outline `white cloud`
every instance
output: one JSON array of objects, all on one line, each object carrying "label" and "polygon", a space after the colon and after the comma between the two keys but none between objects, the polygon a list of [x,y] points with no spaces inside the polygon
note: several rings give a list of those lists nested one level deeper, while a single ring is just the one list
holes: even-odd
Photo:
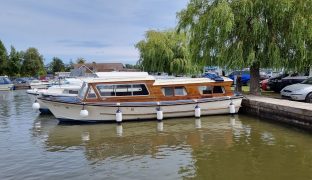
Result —
[{"label": "white cloud", "polygon": [[0,38],[8,48],[12,44],[19,50],[24,50],[29,47],[34,47],[38,48],[40,53],[46,58],[47,62],[54,56],[60,57],[67,62],[71,59],[78,57],[84,57],[88,59],[103,61],[113,61],[135,63],[139,56],[134,44],[143,38],[146,30],[153,29],[158,29],[173,28],[176,24],[176,12],[180,10],[186,6],[187,0],[138,0],[134,1],[124,0],[95,0],[91,1],[81,0],[48,0],[44,1],[30,0],[25,1],[21,0],[10,0],[1,3],[0,20]]}]

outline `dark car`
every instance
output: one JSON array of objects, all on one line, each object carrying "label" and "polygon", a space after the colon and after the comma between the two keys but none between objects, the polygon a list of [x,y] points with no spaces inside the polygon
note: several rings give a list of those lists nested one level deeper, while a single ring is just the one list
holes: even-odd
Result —
[{"label": "dark car", "polygon": [[269,88],[269,89],[279,93],[283,88],[289,85],[293,84],[300,83],[308,78],[308,76],[299,76],[296,74],[288,75],[290,74],[282,74],[275,77],[270,78],[268,81],[267,85]]}]

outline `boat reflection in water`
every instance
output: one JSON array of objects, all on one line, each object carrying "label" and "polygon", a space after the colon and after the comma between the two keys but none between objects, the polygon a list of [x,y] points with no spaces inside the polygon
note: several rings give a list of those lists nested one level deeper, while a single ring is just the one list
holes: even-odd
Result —
[{"label": "boat reflection in water", "polygon": [[[217,117],[206,118],[191,120],[193,118],[188,118],[164,121],[154,121],[133,123],[117,124],[102,124],[80,125],[67,125],[55,124],[56,120],[49,120],[45,119],[41,121],[34,122],[34,136],[43,137],[46,149],[53,152],[59,151],[62,152],[69,152],[73,149],[84,149],[84,155],[88,161],[99,163],[109,162],[113,159],[125,158],[131,161],[137,159],[144,159],[144,161],[153,162],[153,159],[159,159],[176,162],[170,169],[179,173],[186,174],[193,176],[195,172],[194,163],[194,153],[198,150],[197,148],[205,144],[222,148],[223,146],[230,147],[233,145],[233,140],[232,127],[227,120],[221,120]],[[41,122],[40,126],[37,125]]]},{"label": "boat reflection in water", "polygon": [[[34,142],[41,142],[44,150],[48,152],[48,156],[54,155],[66,158],[75,167],[95,170],[91,172],[105,179],[123,178],[146,179],[153,177],[159,177],[159,179],[178,179],[185,178],[208,179],[249,179],[253,177],[261,177],[261,179],[307,179],[311,171],[312,157],[311,149],[312,145],[311,138],[305,134],[287,129],[278,125],[260,122],[247,116],[237,115],[233,116],[209,116],[198,119],[192,118],[171,119],[160,122],[154,121],[125,123],[121,125],[111,124],[65,125],[58,124],[58,121],[50,116],[42,116],[33,123],[33,134]],[[281,174],[272,172],[284,168],[288,169],[285,177]],[[299,163],[300,171],[296,168]]]}]

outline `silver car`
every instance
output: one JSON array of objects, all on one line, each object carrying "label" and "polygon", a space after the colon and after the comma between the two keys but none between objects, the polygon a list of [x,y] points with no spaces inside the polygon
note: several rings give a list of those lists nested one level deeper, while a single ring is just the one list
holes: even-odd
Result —
[{"label": "silver car", "polygon": [[284,87],[281,91],[281,96],[284,98],[286,98],[299,101],[305,101],[309,103],[312,103],[312,77],[309,77],[309,78],[300,83],[291,85]]}]

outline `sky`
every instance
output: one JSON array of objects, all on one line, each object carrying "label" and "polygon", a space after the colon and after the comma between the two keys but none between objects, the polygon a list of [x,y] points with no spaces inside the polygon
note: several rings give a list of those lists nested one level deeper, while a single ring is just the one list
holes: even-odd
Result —
[{"label": "sky", "polygon": [[174,28],[178,21],[175,14],[187,6],[188,0],[0,0],[0,40],[4,43],[9,53],[11,44],[18,50],[25,50],[30,47],[35,47],[44,56],[45,64],[49,63],[53,57],[59,57],[67,64],[70,60],[74,61],[79,57],[83,57],[89,62],[117,62],[135,64],[139,57],[139,51],[133,46],[139,41],[143,39],[146,31],[151,30],[164,30]]}]

